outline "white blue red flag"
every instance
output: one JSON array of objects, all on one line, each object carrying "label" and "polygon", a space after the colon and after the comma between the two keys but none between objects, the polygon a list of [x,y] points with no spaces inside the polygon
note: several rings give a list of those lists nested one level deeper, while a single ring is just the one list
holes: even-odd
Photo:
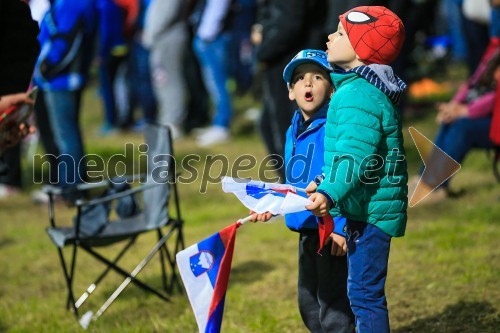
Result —
[{"label": "white blue red flag", "polygon": [[270,212],[274,215],[282,215],[306,210],[305,206],[311,203],[308,199],[296,194],[298,190],[293,185],[269,183],[258,181],[228,177],[222,177],[222,188],[225,193],[234,193],[243,204],[248,208],[259,214]]},{"label": "white blue red flag", "polygon": [[327,216],[319,217],[317,218],[318,222],[319,242],[319,247],[317,253],[319,254],[321,250],[324,246],[330,235],[333,231],[335,226],[333,218],[329,215],[325,215]]},{"label": "white blue red flag", "polygon": [[[227,193],[234,193],[243,204],[248,208],[259,214],[270,212],[274,215],[282,215],[299,212],[306,210],[305,206],[311,204],[311,201],[301,196],[296,194],[298,190],[305,191],[291,185],[285,184],[268,183],[259,181],[227,177],[222,177],[222,190]],[[318,229],[320,241],[320,246],[318,252],[323,248],[334,228],[334,222],[331,216],[327,215],[318,219]]]},{"label": "white blue red flag", "polygon": [[177,264],[190,302],[193,309],[200,333],[211,332],[220,332],[224,307],[225,298],[230,272],[235,239],[235,232],[240,223],[236,223],[202,241],[187,248],[176,255]]}]

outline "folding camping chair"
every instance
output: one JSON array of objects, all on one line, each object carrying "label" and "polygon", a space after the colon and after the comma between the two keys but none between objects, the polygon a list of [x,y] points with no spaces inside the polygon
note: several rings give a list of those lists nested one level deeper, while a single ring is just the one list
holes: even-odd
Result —
[{"label": "folding camping chair", "polygon": [[[48,235],[57,248],[68,291],[66,305],[67,309],[72,311],[85,329],[92,320],[96,320],[113,302],[130,282],[144,290],[151,292],[165,301],[169,301],[169,296],[175,289],[182,290],[176,270],[175,254],[184,248],[184,243],[182,230],[183,222],[181,218],[177,188],[171,135],[168,127],[157,125],[148,125],[145,132],[145,140],[148,147],[148,170],[147,175],[131,177],[125,180],[132,181],[141,180],[141,184],[125,190],[86,200],[77,200],[76,205],[77,214],[71,226],[60,227],[56,224],[55,213],[54,196],[62,193],[60,189],[46,186],[45,190],[49,195],[49,213],[50,225],[47,229]],[[73,284],[77,270],[76,261],[79,248],[106,266],[104,270],[79,298],[76,299]],[[96,289],[111,270],[126,278],[95,314],[91,311],[86,312],[80,319],[79,312],[82,305]],[[130,273],[118,266],[118,262],[132,246],[140,234],[155,232],[157,236],[157,241],[148,253]],[[158,290],[137,278],[137,275],[152,258],[159,251],[163,290]],[[107,212],[112,202],[117,208],[121,204],[130,215],[109,221]],[[111,179],[95,184],[82,184],[77,187],[77,191],[87,191],[98,187],[111,188],[115,185]],[[113,258],[109,259],[95,249],[109,246],[121,242],[121,248]],[[169,197],[173,192],[175,219],[169,215]],[[168,249],[166,241],[173,237],[173,253]],[[142,211],[138,212],[137,208],[138,196],[142,196]],[[158,170],[166,171],[160,180]],[[63,252],[64,247],[70,247],[69,254]],[[99,228],[89,227],[99,225]]]}]

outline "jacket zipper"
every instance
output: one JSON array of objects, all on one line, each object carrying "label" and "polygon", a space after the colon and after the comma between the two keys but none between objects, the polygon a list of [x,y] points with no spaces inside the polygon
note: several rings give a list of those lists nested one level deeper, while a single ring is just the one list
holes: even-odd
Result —
[{"label": "jacket zipper", "polygon": [[296,146],[297,141],[303,136],[309,132],[313,131],[314,130],[321,125],[315,125],[317,126],[310,127],[308,128],[296,138],[295,139],[293,142],[292,156],[293,156],[295,152]]}]

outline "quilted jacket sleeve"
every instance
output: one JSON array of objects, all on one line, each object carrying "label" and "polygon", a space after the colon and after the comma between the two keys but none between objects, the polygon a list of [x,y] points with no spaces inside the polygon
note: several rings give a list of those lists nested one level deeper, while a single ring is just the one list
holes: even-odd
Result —
[{"label": "quilted jacket sleeve", "polygon": [[330,152],[331,161],[325,161],[326,165],[332,166],[325,168],[325,179],[317,190],[325,192],[336,202],[341,202],[347,198],[352,191],[361,185],[361,179],[367,168],[367,163],[376,155],[382,136],[382,113],[374,101],[366,100],[370,97],[352,91],[337,102],[334,119],[329,117],[326,130],[325,149]]}]

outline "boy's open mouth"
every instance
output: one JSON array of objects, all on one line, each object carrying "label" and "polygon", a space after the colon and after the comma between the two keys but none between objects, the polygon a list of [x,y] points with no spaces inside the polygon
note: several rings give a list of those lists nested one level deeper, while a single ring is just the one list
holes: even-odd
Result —
[{"label": "boy's open mouth", "polygon": [[306,92],[305,95],[305,99],[308,103],[309,102],[313,101],[313,96],[312,92]]}]

